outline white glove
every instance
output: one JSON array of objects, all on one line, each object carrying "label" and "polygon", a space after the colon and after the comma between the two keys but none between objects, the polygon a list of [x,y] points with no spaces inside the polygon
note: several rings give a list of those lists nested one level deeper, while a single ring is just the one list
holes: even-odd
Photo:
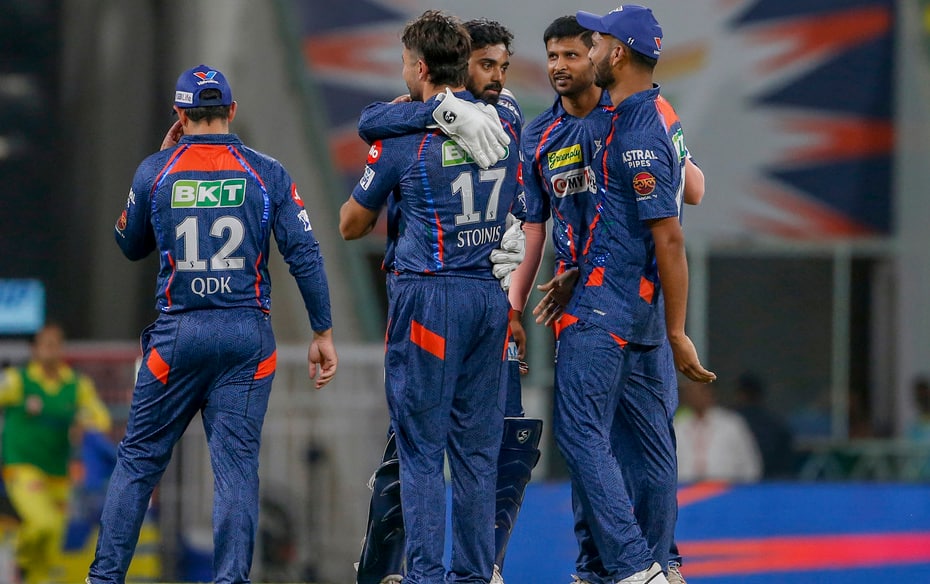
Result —
[{"label": "white glove", "polygon": [[501,124],[497,111],[493,106],[465,101],[454,96],[450,89],[446,88],[446,92],[435,97],[440,103],[432,114],[439,128],[465,150],[481,168],[486,169],[494,165],[507,154],[506,146],[510,143],[510,139]]},{"label": "white glove", "polygon": [[500,281],[501,286],[505,291],[509,290],[512,272],[518,267],[525,257],[525,235],[522,229],[522,222],[516,219],[512,214],[508,214],[507,221],[510,225],[503,234],[500,247],[492,251],[489,257],[493,265],[492,272]]}]

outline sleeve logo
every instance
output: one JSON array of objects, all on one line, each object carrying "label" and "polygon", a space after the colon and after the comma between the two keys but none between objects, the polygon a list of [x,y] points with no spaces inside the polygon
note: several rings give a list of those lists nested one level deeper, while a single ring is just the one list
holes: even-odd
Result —
[{"label": "sleeve logo", "polygon": [[633,188],[640,197],[648,196],[654,192],[656,185],[656,179],[650,172],[640,172],[634,176],[632,184]]},{"label": "sleeve logo", "polygon": [[302,199],[298,193],[297,189],[296,184],[292,184],[291,191],[291,196],[294,202],[298,205],[303,208],[304,206]]},{"label": "sleeve logo", "polygon": [[367,164],[374,164],[380,159],[382,151],[382,142],[379,140],[373,143],[370,148],[368,153],[367,160]]},{"label": "sleeve logo", "polygon": [[372,182],[374,178],[376,173],[370,166],[366,166],[363,176],[360,180],[359,183],[362,188],[367,191]]}]

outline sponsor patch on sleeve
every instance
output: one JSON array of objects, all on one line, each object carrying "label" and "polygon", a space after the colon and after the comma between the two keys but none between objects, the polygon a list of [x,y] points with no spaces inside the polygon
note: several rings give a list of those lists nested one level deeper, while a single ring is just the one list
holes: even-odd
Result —
[{"label": "sponsor patch on sleeve", "polygon": [[383,150],[382,143],[379,139],[373,143],[370,148],[368,153],[367,160],[367,164],[373,164],[377,162],[380,158]]},{"label": "sponsor patch on sleeve", "polygon": [[298,205],[303,208],[304,204],[297,190],[296,184],[292,184],[291,191],[291,196],[294,202]]},{"label": "sponsor patch on sleeve", "polygon": [[362,188],[367,191],[376,174],[376,173],[370,166],[366,166],[363,176],[360,180],[359,183]]},{"label": "sponsor patch on sleeve", "polygon": [[656,187],[656,179],[650,172],[639,172],[634,177],[632,183],[633,188],[638,196],[637,200],[642,200],[652,194]]},{"label": "sponsor patch on sleeve", "polygon": [[124,209],[118,218],[115,227],[117,231],[121,234],[126,228],[128,223],[127,216],[127,211]]},{"label": "sponsor patch on sleeve", "polygon": [[302,209],[297,215],[297,217],[303,225],[304,231],[311,231],[312,227],[306,209]]}]

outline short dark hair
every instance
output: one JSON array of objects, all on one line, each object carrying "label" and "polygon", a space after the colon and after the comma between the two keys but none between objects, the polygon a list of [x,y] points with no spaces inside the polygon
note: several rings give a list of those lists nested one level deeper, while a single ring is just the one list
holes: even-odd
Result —
[{"label": "short dark hair", "polygon": [[500,44],[504,45],[509,55],[514,54],[511,45],[514,39],[513,33],[499,22],[483,18],[467,21],[464,25],[470,35],[472,46],[472,50],[480,49],[488,46]]},{"label": "short dark hair", "polygon": [[437,10],[427,10],[418,18],[407,25],[402,33],[402,42],[406,48],[419,54],[429,69],[430,80],[433,84],[459,86],[464,85],[467,75],[468,59],[471,52],[471,42],[468,32],[458,19]]},{"label": "short dark hair", "polygon": [[546,46],[551,39],[561,39],[578,37],[589,49],[592,45],[592,31],[583,27],[579,24],[575,15],[567,15],[556,19],[545,29],[543,37],[544,43]]},{"label": "short dark hair", "polygon": [[657,65],[658,61],[656,58],[650,57],[634,49],[625,43],[621,42],[631,55],[631,61],[638,66],[649,71],[653,71]]},{"label": "short dark hair", "polygon": [[[197,122],[204,121],[209,122],[218,119],[228,119],[231,106],[226,104],[225,106],[202,106],[184,109],[186,116],[192,121]],[[221,98],[222,94],[219,89],[208,88],[201,91],[201,99],[216,99]]]}]

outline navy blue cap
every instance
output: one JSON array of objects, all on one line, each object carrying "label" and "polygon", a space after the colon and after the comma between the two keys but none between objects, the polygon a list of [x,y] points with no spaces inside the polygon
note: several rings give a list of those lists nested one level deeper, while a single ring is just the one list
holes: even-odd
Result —
[{"label": "navy blue cap", "polygon": [[604,34],[609,34],[639,53],[657,60],[661,53],[662,29],[649,8],[637,5],[623,5],[602,16],[578,10],[576,17],[579,24],[583,27]]},{"label": "navy blue cap", "polygon": [[[233,101],[231,89],[225,77],[221,72],[206,65],[201,64],[181,74],[178,78],[174,103],[178,108],[190,108],[206,106],[224,106],[231,105]],[[216,89],[220,90],[220,96],[208,99],[201,99],[201,93],[206,89]]]}]

